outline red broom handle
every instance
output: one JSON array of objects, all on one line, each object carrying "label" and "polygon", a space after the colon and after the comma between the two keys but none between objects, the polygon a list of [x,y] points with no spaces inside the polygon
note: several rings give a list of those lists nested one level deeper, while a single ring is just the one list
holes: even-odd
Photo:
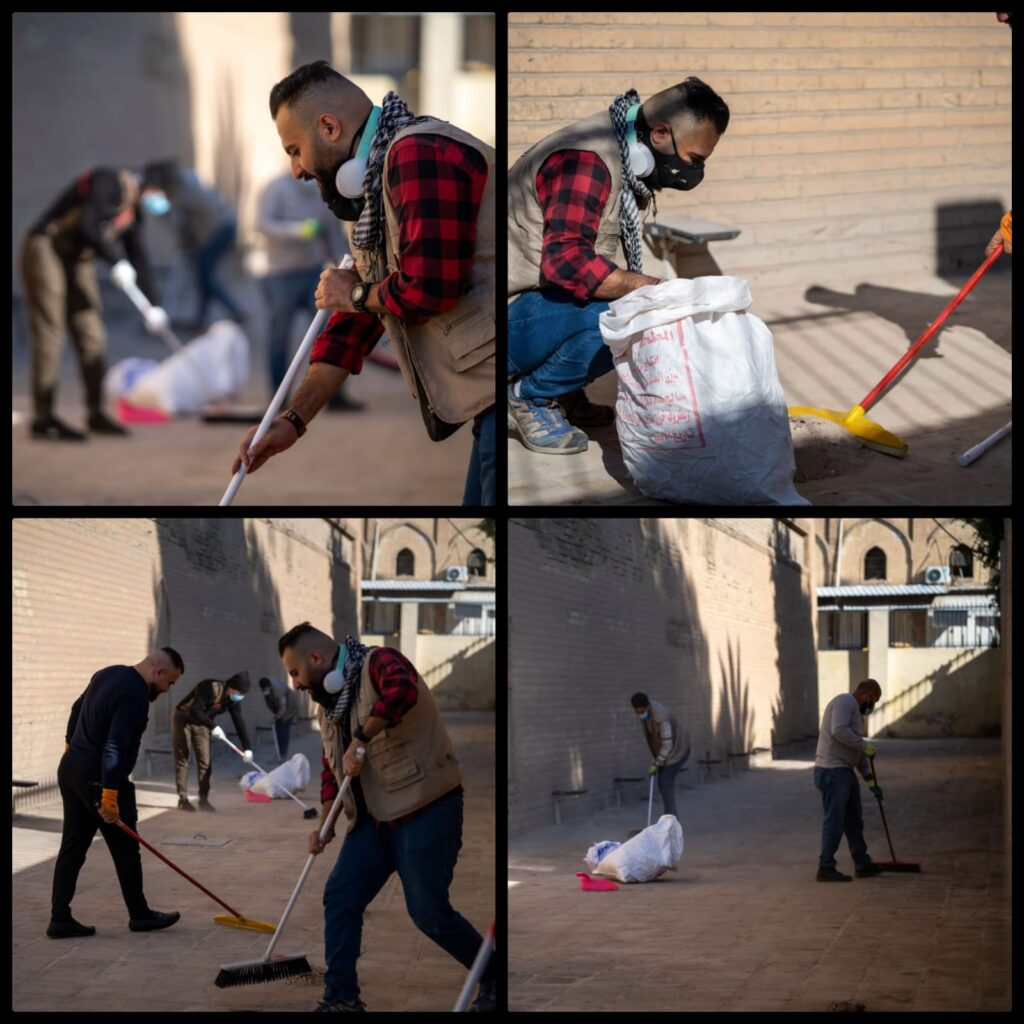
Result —
[{"label": "red broom handle", "polygon": [[118,819],[116,823],[129,835],[177,872],[237,918],[242,918],[240,914],[177,866],[161,853],[126,825],[122,820]]},{"label": "red broom handle", "polygon": [[1003,245],[999,244],[925,332],[861,402],[860,406],[866,411],[877,399],[890,382],[898,375],[927,341],[934,335],[992,265],[1003,254]]}]

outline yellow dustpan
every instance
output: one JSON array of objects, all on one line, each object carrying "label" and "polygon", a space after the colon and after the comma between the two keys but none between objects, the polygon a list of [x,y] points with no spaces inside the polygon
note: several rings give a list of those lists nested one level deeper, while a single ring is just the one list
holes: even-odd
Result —
[{"label": "yellow dustpan", "polygon": [[866,417],[862,406],[858,405],[846,413],[828,409],[822,409],[803,406],[790,407],[788,411],[790,415],[810,415],[829,420],[834,422],[850,431],[863,444],[879,452],[899,458],[906,456],[908,446],[902,439]]},{"label": "yellow dustpan", "polygon": [[900,438],[866,417],[865,412],[907,365],[926,342],[932,337],[1004,250],[1001,241],[958,293],[935,320],[865,398],[846,413],[825,409],[802,406],[790,407],[788,411],[792,415],[811,415],[832,421],[850,431],[861,443],[882,453],[899,458],[906,457],[908,446]]}]

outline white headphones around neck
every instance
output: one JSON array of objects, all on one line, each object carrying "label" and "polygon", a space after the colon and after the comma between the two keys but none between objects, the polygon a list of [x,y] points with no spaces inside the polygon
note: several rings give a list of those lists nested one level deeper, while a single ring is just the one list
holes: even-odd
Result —
[{"label": "white headphones around neck", "polygon": [[336,186],[339,193],[346,198],[359,198],[363,193],[363,180],[366,174],[369,154],[379,119],[382,111],[380,107],[374,106],[365,127],[355,156],[341,165],[336,176]]},{"label": "white headphones around neck", "polygon": [[634,175],[639,178],[644,178],[651,174],[655,167],[655,160],[653,154],[649,148],[638,141],[636,133],[636,119],[642,104],[637,103],[630,107],[626,114],[627,122],[627,143],[631,169]]},{"label": "white headphones around neck", "polygon": [[339,644],[339,651],[336,660],[335,666],[324,678],[323,685],[326,691],[330,694],[334,694],[340,692],[344,685],[344,673],[338,668],[343,656],[347,652],[347,648],[345,644]]}]

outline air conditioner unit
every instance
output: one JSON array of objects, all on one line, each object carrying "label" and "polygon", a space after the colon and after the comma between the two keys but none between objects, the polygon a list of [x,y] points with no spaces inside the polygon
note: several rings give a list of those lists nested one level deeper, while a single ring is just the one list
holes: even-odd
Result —
[{"label": "air conditioner unit", "polygon": [[949,584],[951,579],[951,571],[949,566],[933,566],[925,568],[925,582],[930,585]]},{"label": "air conditioner unit", "polygon": [[469,578],[469,571],[467,566],[453,566],[446,569],[444,575],[445,582],[466,582]]}]

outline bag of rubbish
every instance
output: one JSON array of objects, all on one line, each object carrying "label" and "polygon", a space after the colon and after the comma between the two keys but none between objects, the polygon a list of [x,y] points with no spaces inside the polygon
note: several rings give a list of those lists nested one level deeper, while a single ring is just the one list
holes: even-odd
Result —
[{"label": "bag of rubbish", "polygon": [[275,798],[287,799],[287,792],[294,793],[305,788],[310,779],[310,768],[308,760],[302,753],[297,753],[293,757],[265,775],[260,776],[247,787],[256,793],[260,793]]},{"label": "bag of rubbish", "polygon": [[249,375],[249,354],[247,338],[239,325],[231,321],[218,321],[204,334],[189,343],[159,364],[156,368],[136,379],[125,397],[136,405],[158,408],[170,414],[196,413],[205,405],[244,390]]},{"label": "bag of rubbish", "polygon": [[607,876],[624,883],[653,881],[669,870],[676,870],[683,852],[683,835],[680,823],[674,815],[663,815],[658,821],[604,856],[593,870],[594,874]]},{"label": "bag of rubbish", "polygon": [[584,859],[592,872],[602,858],[623,844],[612,841],[602,841],[590,847]]},{"label": "bag of rubbish", "polygon": [[752,302],[746,279],[722,276],[672,280],[642,287],[613,302],[599,318],[602,337],[611,350],[618,379],[616,426],[625,464],[638,489],[646,496],[681,503],[743,505],[809,505],[794,488],[794,457],[787,410],[774,359],[772,334],[762,320],[746,311]]}]

